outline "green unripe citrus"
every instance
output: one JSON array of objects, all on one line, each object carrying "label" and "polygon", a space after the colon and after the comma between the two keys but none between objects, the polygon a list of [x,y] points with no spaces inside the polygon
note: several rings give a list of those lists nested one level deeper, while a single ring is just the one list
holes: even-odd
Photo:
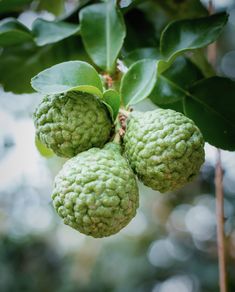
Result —
[{"label": "green unripe citrus", "polygon": [[63,218],[64,223],[85,234],[95,237],[105,237],[116,233],[128,224],[130,220],[134,217],[139,204],[138,197],[138,189],[135,176],[126,159],[121,155],[119,146],[113,143],[108,143],[103,149],[93,148],[80,154],[66,162],[62,169],[55,179],[55,184],[52,196],[54,206],[59,215]]},{"label": "green unripe citrus", "polygon": [[107,141],[109,139],[112,126],[110,118],[106,108],[96,97],[90,94],[78,92],[70,92],[66,93],[45,96],[37,108],[34,113],[34,121],[36,129],[36,134],[39,140],[49,148],[53,150],[58,156],[67,157],[72,157],[81,152],[93,147],[102,147]]},{"label": "green unripe citrus", "polygon": [[132,112],[127,122],[127,130],[124,138],[125,148],[125,154],[129,161],[131,166],[138,177],[145,185],[161,192],[171,191],[179,188],[191,180],[197,175],[204,160],[204,142],[202,134],[193,121],[180,113],[169,109],[156,109],[156,110],[143,113],[139,112]]}]

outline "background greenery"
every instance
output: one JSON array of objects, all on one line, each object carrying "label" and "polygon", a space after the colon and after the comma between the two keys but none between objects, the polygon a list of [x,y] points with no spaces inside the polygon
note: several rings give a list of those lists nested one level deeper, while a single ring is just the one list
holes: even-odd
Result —
[{"label": "background greenery", "polygon": [[[3,85],[0,96],[0,182],[0,291],[108,291],[201,292],[218,291],[218,267],[217,263],[214,185],[215,148],[206,144],[207,160],[197,180],[176,193],[160,194],[140,185],[141,205],[136,218],[121,233],[106,239],[94,239],[86,237],[62,224],[52,207],[50,197],[53,178],[65,161],[54,156],[40,145],[34,146],[34,130],[31,115],[41,96],[32,92],[29,81],[38,72],[59,62],[78,59],[91,62],[80,39],[76,34],[77,12],[80,6],[95,1],[58,1],[2,0],[0,4],[1,17],[17,17],[20,23],[11,23],[18,33],[11,36],[14,44],[0,51],[0,80]],[[159,53],[153,47],[157,46],[162,28],[171,19],[206,15],[206,11],[198,1],[171,1],[121,1],[127,28],[127,35],[122,52],[127,66],[146,54],[146,46],[154,57]],[[235,291],[234,267],[235,255],[235,203],[235,155],[227,151],[222,151],[224,169],[226,246],[228,262],[229,291]],[[226,9],[230,14],[228,25],[218,42],[217,70],[220,74],[235,80],[235,40],[233,36],[235,28],[235,1],[214,1],[217,11]],[[70,23],[66,28],[51,27],[46,36],[40,34],[47,20],[56,19]],[[141,111],[155,107],[149,99],[135,106]],[[4,26],[0,32],[2,37],[0,46],[4,46],[6,29]],[[31,25],[38,16],[44,19]],[[61,39],[54,38],[59,30]],[[22,22],[27,28],[20,27],[20,35],[18,29]],[[38,149],[47,157],[41,156]],[[33,31],[33,37],[27,30]]]}]

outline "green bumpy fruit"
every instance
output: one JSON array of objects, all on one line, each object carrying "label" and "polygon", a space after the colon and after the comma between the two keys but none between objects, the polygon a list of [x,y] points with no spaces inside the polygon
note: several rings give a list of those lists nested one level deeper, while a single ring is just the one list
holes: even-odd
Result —
[{"label": "green bumpy fruit", "polygon": [[80,154],[66,162],[62,169],[55,179],[55,185],[52,196],[54,206],[57,212],[63,219],[64,223],[84,234],[92,236],[96,238],[108,236],[116,233],[128,224],[135,215],[138,207],[139,201],[138,189],[135,176],[126,159],[121,155],[119,146],[113,143],[108,143],[103,149],[93,148]]},{"label": "green bumpy fruit", "polygon": [[193,121],[182,114],[169,109],[156,109],[156,110],[143,113],[139,112],[133,112],[128,119],[127,124],[127,130],[124,138],[125,148],[125,154],[129,161],[131,166],[138,177],[145,185],[161,192],[172,191],[178,189],[188,182],[192,181],[194,177],[198,174],[200,167],[204,161],[204,142],[202,134]]},{"label": "green bumpy fruit", "polygon": [[109,139],[112,126],[110,118],[105,106],[94,96],[90,94],[78,92],[70,92],[66,93],[45,96],[37,108],[34,114],[34,121],[36,129],[36,135],[40,141],[53,151],[59,156],[70,158],[81,152],[93,147],[102,147],[107,141]]}]

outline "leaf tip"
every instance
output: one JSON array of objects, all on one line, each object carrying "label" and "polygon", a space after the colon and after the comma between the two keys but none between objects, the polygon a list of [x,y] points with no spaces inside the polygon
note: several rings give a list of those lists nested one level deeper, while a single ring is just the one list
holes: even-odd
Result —
[{"label": "leaf tip", "polygon": [[36,91],[38,91],[36,85],[35,87],[35,82],[38,78],[38,74],[36,75],[35,76],[31,78],[30,84],[32,88]]}]

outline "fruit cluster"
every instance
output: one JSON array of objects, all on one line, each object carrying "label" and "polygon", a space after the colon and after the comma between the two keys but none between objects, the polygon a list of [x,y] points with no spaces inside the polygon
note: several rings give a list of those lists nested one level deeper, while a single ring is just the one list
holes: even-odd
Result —
[{"label": "fruit cluster", "polygon": [[56,177],[52,197],[54,206],[57,212],[63,219],[64,223],[85,234],[95,237],[105,237],[116,233],[128,224],[135,215],[139,204],[139,195],[136,177],[146,185],[157,191],[163,192],[172,191],[181,187],[197,175],[204,160],[204,142],[202,134],[193,121],[178,112],[171,110],[158,109],[144,113],[138,112],[131,112],[127,118],[124,138],[118,144],[113,137],[113,125],[106,106],[97,98],[90,94],[78,92],[69,92],[69,93],[45,96],[33,115],[38,139],[59,156],[70,158]]}]

